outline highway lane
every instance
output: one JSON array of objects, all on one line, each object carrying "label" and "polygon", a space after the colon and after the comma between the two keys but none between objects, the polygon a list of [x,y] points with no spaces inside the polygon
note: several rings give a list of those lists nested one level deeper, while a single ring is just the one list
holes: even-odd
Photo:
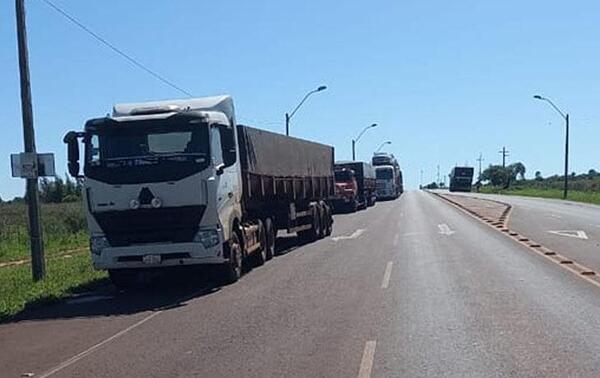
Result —
[{"label": "highway lane", "polygon": [[[230,286],[204,290],[201,295],[192,291],[203,288],[204,281],[184,290],[153,291],[80,305],[63,304],[28,316],[29,320],[0,326],[1,364],[8,377],[31,371],[40,376],[52,371],[54,376],[191,376],[214,377],[238,375],[248,377],[282,376],[305,377],[486,376],[600,376],[600,291],[594,287],[426,192],[408,192],[400,200],[378,203],[376,207],[354,214],[337,216],[333,238],[296,248],[244,276],[240,282]],[[178,295],[192,296],[160,312],[153,310]],[[68,360],[120,331],[124,333],[84,355]],[[72,306],[89,306],[89,315],[81,308],[70,317],[60,316]]]},{"label": "highway lane", "polygon": [[528,197],[483,194],[475,193],[465,194],[461,193],[458,195],[467,195],[480,198],[498,200],[512,205],[513,209],[508,224],[510,228],[600,273],[600,206],[569,201]]}]

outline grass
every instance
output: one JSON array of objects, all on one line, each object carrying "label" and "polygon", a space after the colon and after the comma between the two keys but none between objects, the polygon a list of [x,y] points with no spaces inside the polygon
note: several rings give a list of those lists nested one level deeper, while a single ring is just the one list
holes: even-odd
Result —
[{"label": "grass", "polygon": [[0,268],[0,323],[28,307],[35,305],[47,304],[81,291],[86,291],[104,282],[106,278],[106,272],[94,270],[88,253],[74,255],[70,258],[55,258],[47,261],[47,278],[38,282],[32,282],[30,265]]},{"label": "grass", "polygon": [[[88,242],[88,235],[84,212],[80,202],[75,203],[43,204],[41,210],[44,241],[47,256],[51,256],[59,252],[86,246]],[[0,262],[4,262],[29,258],[29,244],[28,229],[27,206],[23,203],[0,204]]]},{"label": "grass", "polygon": [[[517,188],[503,189],[485,186],[480,189],[480,193],[488,193],[499,194],[514,195],[534,197],[562,199],[563,191],[559,189],[525,188]],[[570,190],[568,193],[568,200],[585,203],[600,204],[600,192],[596,191],[584,191]]]}]

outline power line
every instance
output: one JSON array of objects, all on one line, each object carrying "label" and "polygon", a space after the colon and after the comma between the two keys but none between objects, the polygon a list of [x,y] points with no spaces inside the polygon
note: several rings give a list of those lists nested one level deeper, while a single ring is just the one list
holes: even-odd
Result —
[{"label": "power line", "polygon": [[41,0],[53,9],[90,35],[98,41],[118,54],[135,66],[141,69],[160,81],[182,93],[189,97],[194,97],[191,93],[183,89],[141,63],[124,52],[96,33],[58,6],[49,0]]}]

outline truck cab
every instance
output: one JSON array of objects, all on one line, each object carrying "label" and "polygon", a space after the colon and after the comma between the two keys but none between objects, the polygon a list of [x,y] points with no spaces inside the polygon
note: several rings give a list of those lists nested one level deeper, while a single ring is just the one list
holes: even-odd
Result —
[{"label": "truck cab", "polygon": [[358,186],[354,171],[352,169],[344,168],[335,169],[335,195],[333,199],[333,205],[336,210],[343,210],[356,211],[358,207]]},{"label": "truck cab", "polygon": [[375,169],[377,181],[377,199],[392,199],[398,197],[398,191],[396,175],[396,171],[394,166],[388,165],[382,165],[378,166],[375,166]]},{"label": "truck cab", "polygon": [[[117,282],[134,269],[162,266],[205,264],[223,264],[230,261],[222,246],[230,239],[230,223],[241,216],[240,200],[241,194],[239,161],[233,103],[229,95],[199,99],[115,105],[111,116],[88,120],[83,132],[70,132],[64,137],[68,147],[69,174],[83,179],[83,195],[90,235],[90,248],[94,266],[98,269],[106,269]],[[81,175],[79,149],[80,141],[83,145],[83,175]]]}]

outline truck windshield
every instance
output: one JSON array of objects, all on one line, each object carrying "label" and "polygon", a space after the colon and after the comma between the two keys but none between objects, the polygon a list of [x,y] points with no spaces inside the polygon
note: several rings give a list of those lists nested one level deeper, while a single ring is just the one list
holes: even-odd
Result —
[{"label": "truck windshield", "polygon": [[388,180],[393,178],[393,174],[391,169],[377,169],[376,172],[376,178],[379,179],[384,179]]},{"label": "truck windshield", "polygon": [[[208,167],[209,157],[208,124],[191,124],[187,121],[140,121],[97,128],[88,135],[86,146],[85,172],[88,176],[95,179],[117,181],[121,183],[130,182],[152,182],[178,179]],[[122,177],[133,174],[137,179]]]},{"label": "truck windshield", "polygon": [[352,172],[347,170],[341,170],[339,171],[335,171],[335,181],[340,182],[344,182],[351,181],[353,177]]}]

